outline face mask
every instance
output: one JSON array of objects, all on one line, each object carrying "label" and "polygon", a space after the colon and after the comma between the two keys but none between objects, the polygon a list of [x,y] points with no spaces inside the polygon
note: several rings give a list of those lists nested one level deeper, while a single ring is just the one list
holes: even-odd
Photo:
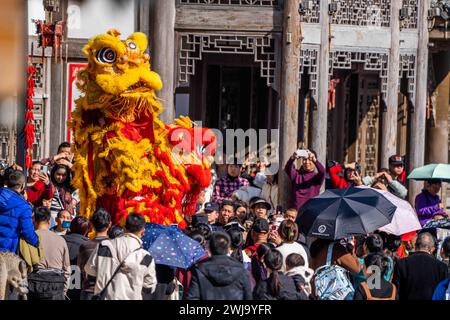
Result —
[{"label": "face mask", "polygon": [[70,227],[71,222],[69,221],[64,221],[62,224],[62,228],[67,229],[71,228]]}]

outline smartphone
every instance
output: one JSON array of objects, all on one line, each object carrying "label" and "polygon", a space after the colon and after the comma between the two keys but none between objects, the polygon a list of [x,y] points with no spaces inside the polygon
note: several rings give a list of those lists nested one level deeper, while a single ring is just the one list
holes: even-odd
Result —
[{"label": "smartphone", "polygon": [[42,166],[42,170],[41,168],[42,173],[47,174],[48,174],[48,167],[49,166],[46,165]]},{"label": "smartphone", "polygon": [[308,151],[304,149],[298,149],[296,152],[296,157],[299,158],[308,158]]},{"label": "smartphone", "polygon": [[278,230],[278,226],[276,224],[272,224],[271,226],[271,230],[273,231],[277,231]]}]

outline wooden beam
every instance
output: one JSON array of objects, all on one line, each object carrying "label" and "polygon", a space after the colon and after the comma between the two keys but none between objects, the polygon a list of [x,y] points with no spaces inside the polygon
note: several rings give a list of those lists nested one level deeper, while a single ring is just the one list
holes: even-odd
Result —
[{"label": "wooden beam", "polygon": [[286,163],[297,147],[298,123],[299,89],[299,69],[300,47],[300,17],[298,11],[300,0],[289,0],[284,2],[283,19],[284,24],[283,29],[283,51],[282,62],[281,85],[281,122],[279,126],[281,130],[280,141],[281,145],[280,156],[280,180],[279,195],[281,204],[285,208],[291,204],[291,181],[283,169]]},{"label": "wooden beam", "polygon": [[176,21],[175,28],[178,30],[182,29],[195,30],[248,31],[272,31],[281,32],[282,28],[282,12],[275,8],[253,8],[249,11],[248,8],[212,8],[209,6],[197,6],[194,8],[185,6],[181,6],[176,9]]},{"label": "wooden beam", "polygon": [[[428,22],[427,17],[427,11],[430,4],[430,0],[423,0],[419,2],[418,19],[418,30],[419,34],[417,59],[416,64],[416,92],[414,104],[414,110],[411,115],[411,128],[410,145],[408,158],[409,162],[409,173],[415,168],[424,166],[425,140],[426,114],[427,95],[428,63],[428,49],[429,33],[427,27]],[[409,199],[413,204],[417,194],[420,193],[423,183],[414,180],[410,180],[409,191]]]},{"label": "wooden beam", "polygon": [[324,1],[320,1],[320,18],[321,32],[320,49],[318,62],[319,66],[318,83],[318,89],[317,106],[312,109],[312,126],[311,147],[317,154],[317,159],[325,166],[327,147],[327,128],[328,104],[329,66],[329,54],[330,50],[329,45],[330,34],[329,23],[328,6],[329,0]]}]

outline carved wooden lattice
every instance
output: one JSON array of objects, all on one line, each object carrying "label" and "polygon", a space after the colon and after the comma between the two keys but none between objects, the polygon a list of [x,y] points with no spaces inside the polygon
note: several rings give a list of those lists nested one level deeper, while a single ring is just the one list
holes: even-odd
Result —
[{"label": "carved wooden lattice", "polygon": [[210,35],[202,34],[184,34],[180,36],[179,69],[178,78],[179,82],[190,82],[188,77],[195,74],[195,61],[201,61],[204,53],[238,54],[254,55],[254,61],[260,64],[260,76],[267,79],[267,85],[271,86],[274,85],[276,68],[276,50],[275,41],[271,35],[238,35],[214,34]]},{"label": "carved wooden lattice", "polygon": [[218,5],[227,6],[225,5],[234,6],[263,6],[261,7],[267,6],[271,7],[280,5],[279,4],[279,0],[179,0],[180,5],[181,4],[196,5]]},{"label": "carved wooden lattice", "polygon": [[317,97],[318,75],[318,49],[306,48],[301,50],[300,57],[300,67],[299,74],[300,72],[299,83],[299,89],[301,86],[301,75],[307,70],[310,77],[309,80],[309,87],[312,96]]},{"label": "carved wooden lattice", "polygon": [[402,4],[403,8],[409,8],[411,13],[411,14],[407,16],[405,20],[401,21],[401,24],[402,28],[409,29],[417,28],[417,23],[418,5],[417,0],[402,0]]},{"label": "carved wooden lattice", "polygon": [[0,126],[0,161],[3,161],[9,163],[10,161],[10,157],[9,159],[10,154],[9,149],[11,141],[10,131],[7,127],[3,126]]},{"label": "carved wooden lattice", "polygon": [[301,22],[310,23],[319,23],[320,21],[320,0],[303,0],[302,2],[304,6],[304,14],[301,15]]},{"label": "carved wooden lattice", "polygon": [[364,26],[390,27],[390,6],[391,0],[336,0],[332,2],[338,3],[338,9],[331,17],[331,23],[336,24]]},{"label": "carved wooden lattice", "polygon": [[37,89],[43,89],[44,87],[44,63],[40,62],[34,62],[32,63],[36,70],[37,70],[33,77]]},{"label": "carved wooden lattice", "polygon": [[[401,54],[400,57],[400,62],[399,75],[400,79],[404,77],[406,77],[406,78],[408,82],[408,91],[410,98],[411,101],[416,101],[414,100],[415,96],[415,74],[416,56],[413,54]],[[401,81],[399,81],[399,90],[400,92],[400,87]]]},{"label": "carved wooden lattice", "polygon": [[39,160],[43,158],[43,149],[44,143],[43,139],[44,133],[44,124],[43,126],[44,120],[43,105],[39,103],[35,103],[35,106],[33,111],[35,119],[34,121],[35,131],[35,139],[33,145],[33,161],[35,160]]},{"label": "carved wooden lattice", "polygon": [[358,100],[358,123],[359,123],[357,147],[357,160],[362,166],[363,175],[370,175],[372,176],[378,172],[378,153],[377,155],[378,148],[379,114],[379,100],[376,77],[367,76],[362,78],[360,81],[360,92]]},{"label": "carved wooden lattice", "polygon": [[330,54],[330,75],[334,74],[333,73],[333,69],[352,69],[352,63],[362,63],[364,67],[364,70],[371,71],[378,71],[381,83],[381,92],[384,99],[387,92],[388,63],[388,54],[375,52],[361,52],[339,51],[331,51]]}]

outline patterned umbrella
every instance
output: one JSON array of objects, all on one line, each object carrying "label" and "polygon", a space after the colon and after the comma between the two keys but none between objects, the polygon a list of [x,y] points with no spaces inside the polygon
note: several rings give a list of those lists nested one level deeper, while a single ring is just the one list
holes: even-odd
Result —
[{"label": "patterned umbrella", "polygon": [[188,268],[207,255],[201,244],[184,234],[176,225],[168,226],[164,226],[152,223],[146,223],[145,233],[142,239],[144,249],[150,252],[156,263],[159,264],[186,269]]}]

